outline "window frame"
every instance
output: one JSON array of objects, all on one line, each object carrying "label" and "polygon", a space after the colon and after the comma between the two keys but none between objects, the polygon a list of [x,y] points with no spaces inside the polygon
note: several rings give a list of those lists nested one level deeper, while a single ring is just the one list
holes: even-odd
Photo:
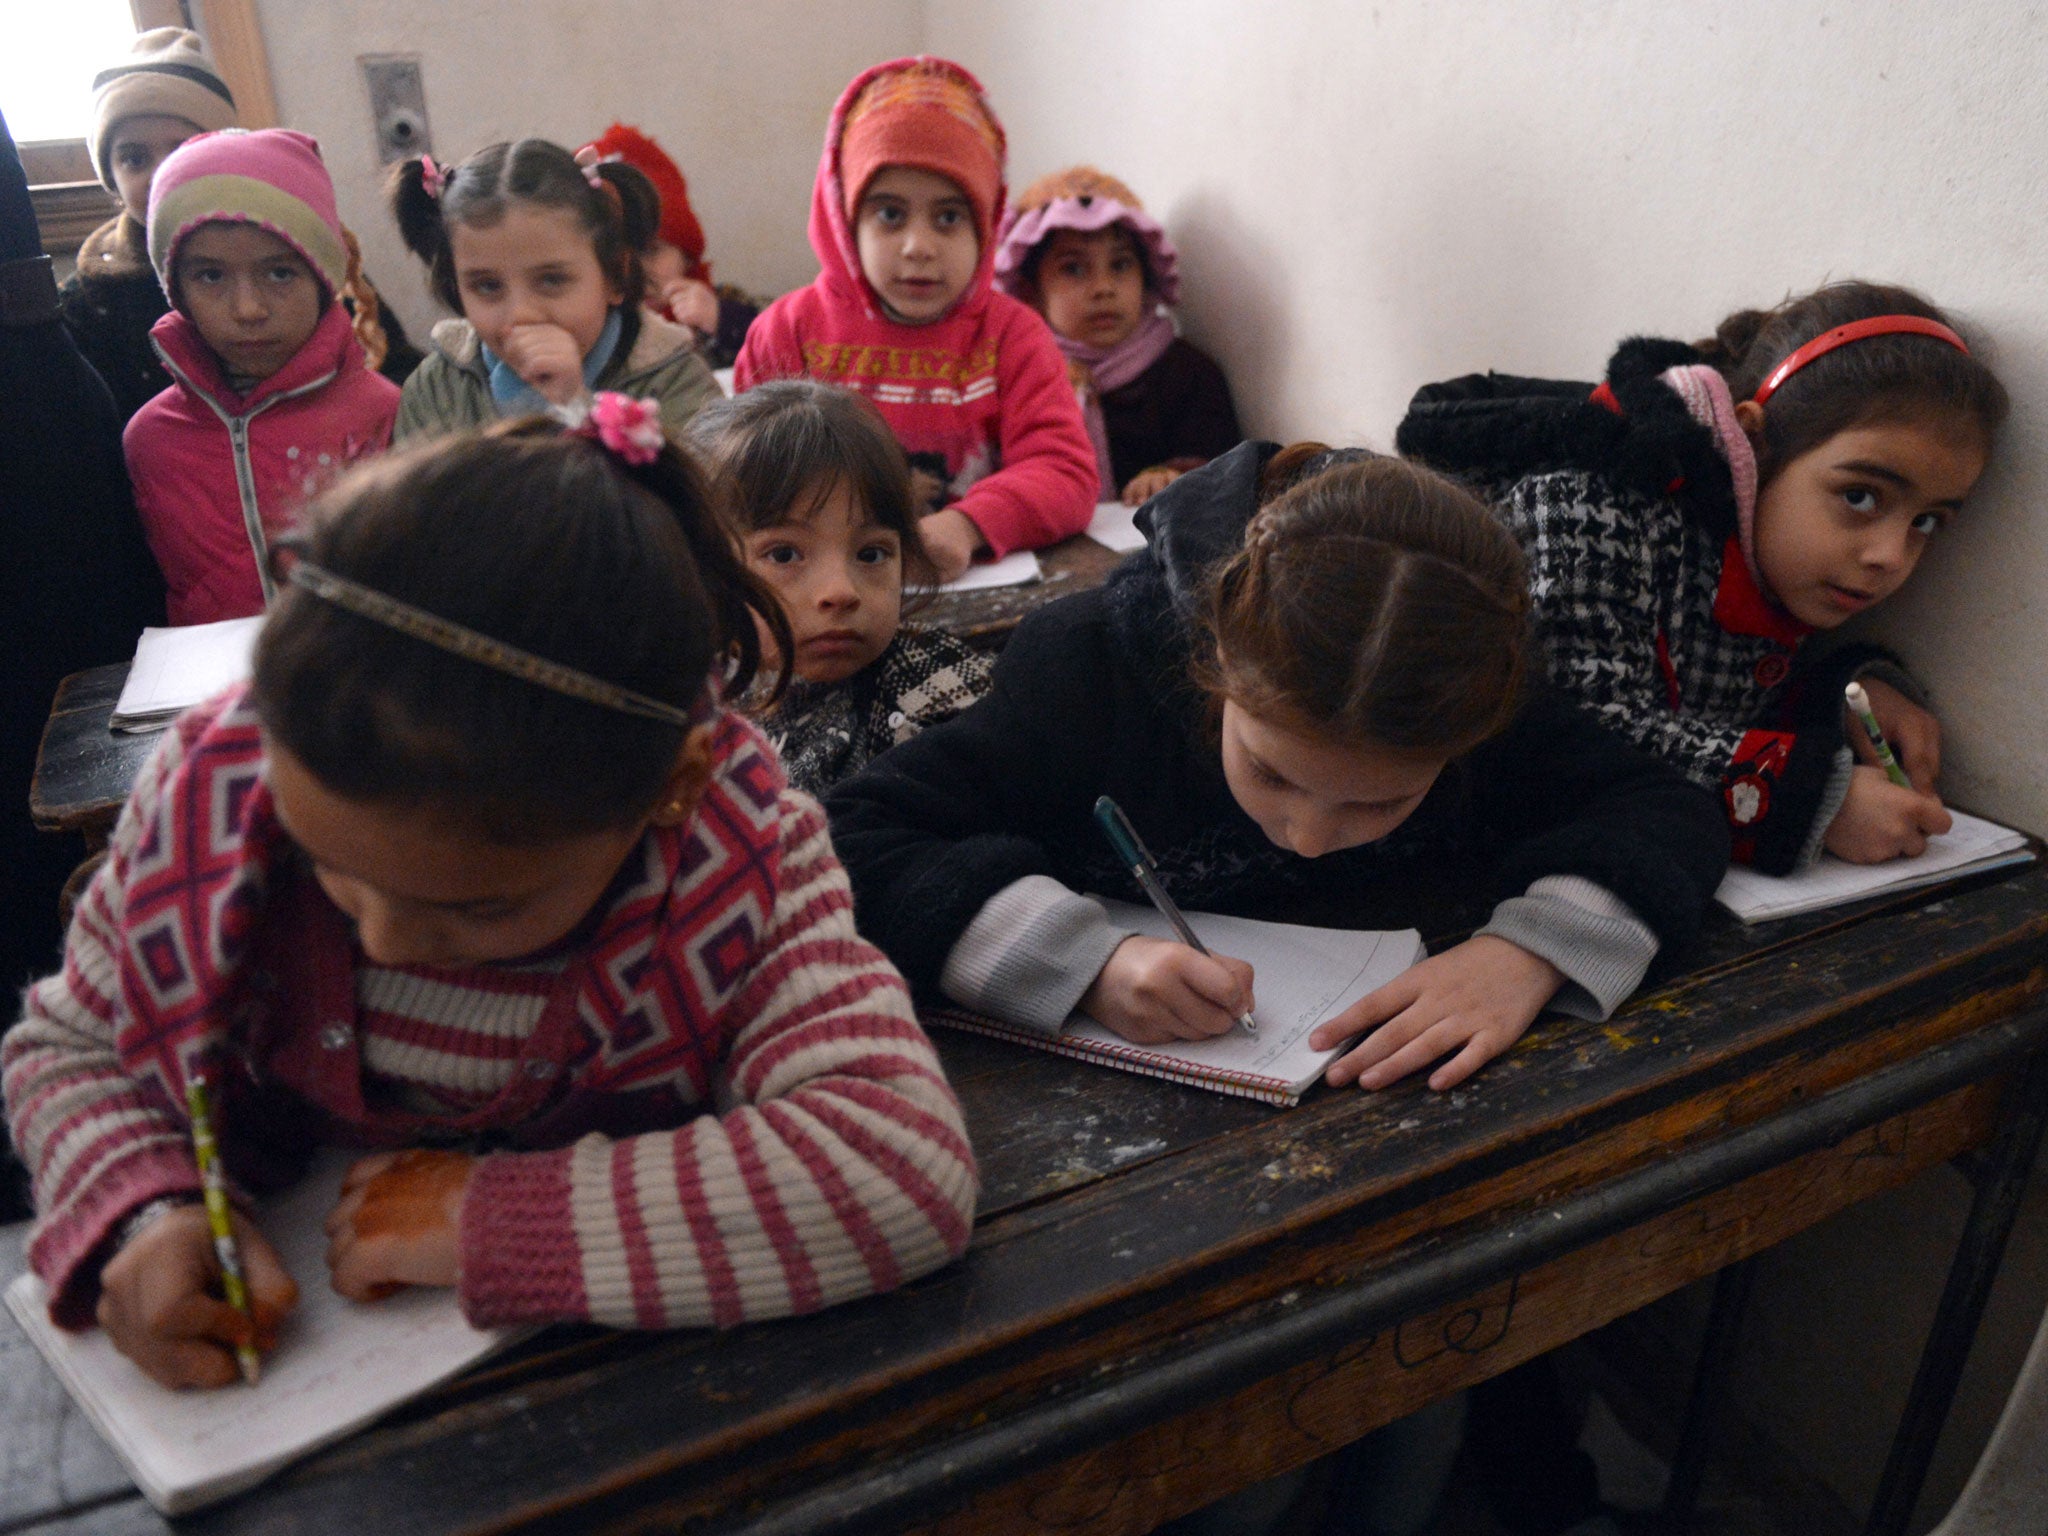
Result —
[{"label": "window frame", "polygon": [[[269,127],[277,123],[274,93],[254,0],[128,0],[137,33],[165,25],[195,28],[206,38],[222,76],[235,99],[239,121],[246,127]],[[46,255],[62,258],[73,256],[86,235],[115,215],[118,201],[100,184],[84,138],[24,142],[18,145]]]}]

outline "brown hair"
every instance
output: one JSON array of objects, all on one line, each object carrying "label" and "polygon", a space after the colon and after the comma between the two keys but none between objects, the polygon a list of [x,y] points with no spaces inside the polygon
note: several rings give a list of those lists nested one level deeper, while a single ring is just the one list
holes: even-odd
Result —
[{"label": "brown hair", "polygon": [[[1785,464],[1841,432],[1870,421],[1891,420],[1920,411],[1960,414],[1981,430],[1986,448],[2010,407],[2005,387],[1978,356],[1964,353],[1937,338],[1903,333],[1861,339],[1822,355],[1795,372],[1767,402],[1758,453],[1760,478],[1766,481]],[[1939,308],[1909,288],[1844,280],[1787,300],[1770,310],[1742,310],[1720,322],[1714,337],[1697,343],[1698,350],[1726,378],[1735,400],[1746,401],[1785,358],[1809,341],[1842,324],[1889,314],[1915,315],[1958,328]]]},{"label": "brown hair", "polygon": [[395,167],[388,185],[388,199],[405,245],[428,266],[430,287],[437,298],[460,314],[462,307],[448,227],[452,222],[484,229],[497,223],[512,200],[571,211],[592,241],[600,268],[619,289],[627,315],[636,313],[646,282],[638,254],[655,238],[660,222],[660,199],[648,177],[623,161],[604,161],[593,168],[600,182],[595,186],[567,148],[539,138],[490,145],[445,171],[438,197],[427,189],[422,159],[408,159]]},{"label": "brown hair", "polygon": [[735,397],[712,403],[693,417],[685,433],[711,470],[722,506],[740,535],[807,518],[836,489],[844,488],[869,522],[899,535],[906,581],[930,582],[937,574],[922,540],[909,468],[901,447],[876,408],[860,394],[811,380],[793,379],[763,383]]},{"label": "brown hair", "polygon": [[1338,742],[1457,756],[1501,730],[1516,709],[1525,672],[1529,605],[1523,560],[1516,542],[1471,494],[1436,473],[1401,460],[1301,444],[1280,453],[1268,467],[1267,484],[1279,493],[1252,518],[1241,550],[1220,564],[1210,583],[1206,616],[1215,654],[1198,664],[1197,683],[1260,717],[1295,717]]},{"label": "brown hair", "polygon": [[[638,469],[545,418],[529,417],[391,454],[355,469],[317,502],[299,533],[280,547],[394,598],[560,664],[689,710],[717,668],[729,697],[747,688],[762,660],[757,617],[785,656],[791,640],[779,606],[737,560],[699,470],[672,447]],[[257,644],[252,695],[264,726],[328,789],[349,800],[446,807],[493,842],[517,845],[630,824],[658,802],[687,734],[682,726],[588,703],[456,655],[282,583]]]}]

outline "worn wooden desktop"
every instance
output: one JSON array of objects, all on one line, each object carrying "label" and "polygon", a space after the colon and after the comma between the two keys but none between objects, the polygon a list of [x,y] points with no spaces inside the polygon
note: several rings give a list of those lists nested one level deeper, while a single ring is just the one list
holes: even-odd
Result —
[{"label": "worn wooden desktop", "polygon": [[[1679,974],[1654,983],[1605,1025],[1549,1020],[1465,1087],[1441,1096],[1410,1084],[1375,1096],[1321,1088],[1287,1112],[941,1030],[983,1169],[981,1220],[965,1260],[894,1293],[807,1319],[713,1333],[634,1336],[561,1328],[177,1530],[202,1533],[733,1532],[1129,1533],[1338,1447],[1371,1427],[1563,1342],[1962,1153],[1980,1190],[1875,1529],[1903,1528],[2039,1135],[2048,1008],[2048,871],[2037,866],[1748,930],[1718,914]],[[11,1324],[0,1330],[0,1529],[63,1536],[162,1532]],[[1417,892],[1406,916],[1439,938],[1470,924],[1471,902]],[[0,1233],[0,1269],[18,1265],[20,1228]]]},{"label": "worn wooden desktop", "polygon": [[[129,669],[124,662],[73,673],[61,683],[41,743],[31,788],[31,813],[37,827],[50,831],[83,833],[94,848],[103,845],[130,785],[157,740],[156,734],[125,735],[112,732],[108,723]],[[913,621],[950,630],[978,647],[996,649],[1026,614],[1058,598],[1099,584],[1122,557],[1086,536],[1075,536],[1040,553],[1046,579],[1021,586],[937,595],[913,606]]]}]

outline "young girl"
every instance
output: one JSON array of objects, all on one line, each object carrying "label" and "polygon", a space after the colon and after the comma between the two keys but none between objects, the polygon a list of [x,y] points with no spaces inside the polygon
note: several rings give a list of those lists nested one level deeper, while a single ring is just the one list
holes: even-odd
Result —
[{"label": "young girl", "polygon": [[190,139],[164,159],[151,184],[149,253],[173,309],[154,325],[150,336],[174,383],[136,413],[124,432],[124,449],[145,534],[165,578],[170,623],[194,624],[260,613],[272,594],[267,541],[291,527],[305,502],[352,461],[389,445],[399,388],[369,370],[350,315],[338,298],[355,265],[336,211],[334,189],[314,140],[293,130],[227,130]]},{"label": "young girl", "polygon": [[614,122],[601,136],[577,152],[578,163],[622,161],[646,176],[660,201],[657,230],[638,253],[646,276],[648,306],[694,332],[706,361],[713,369],[731,367],[761,306],[729,283],[714,286],[704,232],[692,208],[685,178],[673,159],[652,136],[632,126]]},{"label": "young girl", "polygon": [[1520,697],[1527,598],[1515,544],[1472,497],[1436,476],[1391,459],[1248,443],[1176,481],[1148,505],[1150,551],[1127,561],[1103,588],[1057,603],[1026,620],[998,660],[991,693],[966,714],[920,735],[833,792],[827,801],[867,931],[917,985],[1018,1025],[1056,1032],[1075,1007],[1137,1043],[1220,1034],[1253,1000],[1255,979],[1241,962],[1121,932],[1081,890],[1144,899],[1091,820],[1096,797],[1113,795],[1155,853],[1164,882],[1183,906],[1260,914],[1307,888],[1356,900],[1376,884],[1395,894],[1414,871],[1481,854],[1503,899],[1479,935],[1423,963],[1316,1031],[1322,1047],[1373,1030],[1328,1076],[1374,1089],[1439,1059],[1430,1085],[1449,1088],[1514,1041],[1543,1007],[1602,1018],[1634,989],[1659,946],[1685,940],[1726,867],[1727,836],[1709,796],[1564,705]]},{"label": "young girl", "polygon": [[1097,501],[1095,460],[1062,359],[1044,322],[1024,305],[991,287],[994,239],[1003,209],[1005,137],[979,83],[969,71],[947,60],[919,56],[877,65],[851,81],[832,111],[812,195],[809,238],[822,270],[813,284],[777,299],[754,323],[734,368],[737,386],[802,375],[856,390],[871,398],[905,450],[919,488],[923,541],[942,581],[958,577],[978,554],[1039,548],[1085,530]]},{"label": "young girl", "polygon": [[599,388],[658,399],[663,427],[672,436],[720,392],[689,330],[640,306],[646,279],[636,253],[659,228],[660,203],[646,177],[621,161],[581,167],[569,151],[546,140],[494,144],[446,171],[426,157],[402,163],[391,180],[391,204],[406,245],[427,264],[432,292],[464,318],[440,321],[431,331],[432,353],[407,382],[396,429],[400,441],[484,424],[494,419],[573,406]]},{"label": "young girl", "polygon": [[[1933,790],[1940,762],[1940,727],[1893,657],[1871,645],[1841,645],[1816,658],[1802,645],[1896,592],[1979,479],[2007,404],[2004,388],[1932,304],[1905,289],[1844,281],[1766,311],[1735,314],[1699,347],[1640,338],[1623,343],[1599,387],[1484,375],[1421,390],[1396,438],[1402,453],[1487,482],[1526,553],[1553,680],[1624,734],[1721,796],[1739,860],[1782,874],[1829,852],[1858,863],[1916,854],[1951,822]],[[1844,685],[1860,678],[1913,786],[1892,785],[1843,705]]]},{"label": "young girl", "polygon": [[532,420],[385,458],[337,487],[298,546],[259,644],[253,681],[184,716],[143,773],[73,926],[64,970],[37,985],[0,1053],[11,1133],[34,1172],[38,1216],[28,1251],[62,1325],[100,1324],[152,1376],[169,1385],[224,1385],[246,1327],[215,1295],[216,1274],[182,1107],[186,1082],[207,1076],[229,1171],[246,1190],[288,1180],[316,1140],[385,1149],[357,1163],[329,1220],[331,1277],[287,1276],[252,1220],[237,1221],[261,1339],[269,1339],[302,1283],[370,1300],[399,1285],[452,1286],[477,1324],[581,1318],[630,1328],[720,1324],[813,1309],[900,1283],[960,1251],[969,1230],[976,1176],[957,1110],[895,970],[855,933],[847,889],[815,802],[792,793],[760,732],[719,705],[714,676],[744,688],[759,658],[755,625],[787,635],[774,603],[740,568],[695,471],[660,440],[650,404],[599,395],[592,441]]},{"label": "young girl", "polygon": [[764,384],[705,410],[692,425],[691,438],[716,472],[750,568],[778,597],[795,643],[788,655],[789,687],[763,714],[793,784],[817,796],[888,748],[971,705],[987,687],[991,661],[946,632],[901,625],[905,572],[930,580],[905,458],[876,411],[860,396],[808,380]]},{"label": "young girl", "polygon": [[1234,446],[1242,438],[1226,378],[1210,357],[1178,336],[1164,308],[1178,301],[1177,252],[1165,233],[1126,185],[1086,165],[1045,176],[1024,191],[1005,220],[995,260],[995,282],[1045,315],[1075,376],[1101,473],[1101,498],[1138,505],[1179,475]]}]

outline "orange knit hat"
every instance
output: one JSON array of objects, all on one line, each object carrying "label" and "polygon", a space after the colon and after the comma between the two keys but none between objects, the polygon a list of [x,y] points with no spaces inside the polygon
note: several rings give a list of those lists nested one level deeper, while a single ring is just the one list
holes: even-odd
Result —
[{"label": "orange knit hat", "polygon": [[869,181],[886,166],[903,165],[944,176],[960,187],[974,207],[979,240],[987,246],[1001,191],[1005,148],[1003,133],[964,71],[944,60],[921,56],[904,69],[876,76],[848,108],[840,146],[840,177],[847,201],[846,216],[853,220]]},{"label": "orange knit hat", "polygon": [[684,254],[687,276],[709,282],[711,266],[704,258],[706,239],[689,201],[686,180],[673,160],[651,136],[629,125],[615,123],[587,147],[596,149],[603,160],[620,160],[645,174],[657,192],[661,207],[658,237]]}]

